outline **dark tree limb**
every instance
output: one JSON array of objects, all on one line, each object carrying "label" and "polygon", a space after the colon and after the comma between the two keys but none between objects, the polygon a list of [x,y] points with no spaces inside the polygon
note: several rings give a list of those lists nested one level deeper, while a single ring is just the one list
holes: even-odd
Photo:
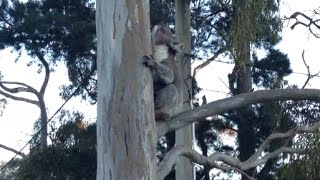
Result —
[{"label": "dark tree limb", "polygon": [[320,71],[314,74],[311,74],[310,69],[310,67],[306,62],[304,54],[305,54],[305,52],[303,49],[302,55],[302,59],[305,66],[307,70],[307,78],[303,86],[302,85],[302,89],[304,89],[311,79],[319,75]]},{"label": "dark tree limb", "polygon": [[[39,102],[37,101],[26,98],[16,96],[12,95],[13,94],[19,93],[22,92],[27,92],[35,94],[37,97],[38,93],[34,88],[33,88],[24,83],[16,82],[0,82],[0,87],[4,90],[0,90],[0,94],[6,97],[14,100],[21,101],[36,105],[37,106],[39,106]],[[6,84],[19,85],[22,87],[13,88],[9,88],[4,85]],[[8,94],[11,93],[13,93],[12,94]],[[10,93],[7,93],[8,92]]]},{"label": "dark tree limb", "polygon": [[44,79],[41,87],[39,93],[43,96],[45,92],[46,88],[47,87],[50,75],[50,71],[48,62],[45,60],[43,55],[38,51],[34,52],[36,53],[36,55],[44,67],[45,69],[45,77]]},{"label": "dark tree limb", "polygon": [[224,47],[220,49],[214,54],[214,56],[208,59],[203,63],[194,68],[193,73],[193,77],[195,78],[198,72],[205,67],[215,60],[216,60],[217,57],[221,54],[226,51],[226,49],[228,48]]},{"label": "dark tree limb", "polygon": [[[315,19],[312,17],[305,14],[301,12],[295,12],[289,17],[284,18],[287,19],[295,19],[295,23],[289,28],[294,29],[297,25],[301,25],[307,27],[310,33],[314,35],[316,38],[320,38],[320,35],[318,33],[314,32],[313,27],[314,27],[319,30],[320,30],[320,19]],[[298,17],[302,17],[303,18],[307,21],[306,23],[299,20]],[[314,13],[314,15],[319,15],[319,12],[315,10]]]}]

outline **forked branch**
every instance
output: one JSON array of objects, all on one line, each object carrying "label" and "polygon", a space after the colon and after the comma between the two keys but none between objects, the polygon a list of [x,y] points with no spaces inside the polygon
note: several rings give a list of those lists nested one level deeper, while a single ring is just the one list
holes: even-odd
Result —
[{"label": "forked branch", "polygon": [[243,171],[256,167],[265,163],[270,159],[276,157],[282,153],[306,153],[305,149],[296,149],[284,146],[272,152],[262,155],[264,151],[273,140],[278,139],[291,139],[297,134],[313,132],[319,129],[320,125],[320,121],[311,126],[303,126],[294,128],[284,133],[272,133],[260,146],[256,153],[253,154],[247,161],[241,162],[235,157],[221,153],[222,152],[216,152],[211,155],[207,157],[200,154],[196,151],[188,147],[184,146],[177,146],[168,152],[166,156],[160,164],[157,169],[157,180],[163,179],[170,172],[178,157],[183,156],[188,158],[195,163],[208,167],[214,168],[222,170],[233,170],[245,175],[250,179],[254,179],[254,177],[248,177],[250,176]]},{"label": "forked branch", "polygon": [[[307,27],[310,33],[314,35],[316,38],[320,38],[320,35],[314,31],[314,28],[320,30],[320,19],[315,18],[307,15],[301,12],[296,12],[291,15],[292,16],[285,18],[288,19],[294,19],[295,21],[293,25],[292,24],[291,29],[294,29],[297,25],[301,25]],[[315,10],[313,16],[319,15],[319,12]],[[304,22],[298,19],[298,17],[302,17],[306,22]]]},{"label": "forked branch", "polygon": [[[12,95],[12,94],[16,94],[22,92],[27,92],[35,94],[37,96],[38,96],[39,92],[30,86],[24,83],[16,82],[8,82],[2,81],[4,82],[0,82],[0,86],[3,90],[0,89],[0,94],[8,98],[10,98],[14,100],[21,101],[33,104],[39,106],[39,101],[37,101],[30,99],[16,96]],[[7,84],[16,85],[20,85],[18,86],[20,87],[10,88],[4,85]],[[10,92],[11,94],[9,94]]]}]

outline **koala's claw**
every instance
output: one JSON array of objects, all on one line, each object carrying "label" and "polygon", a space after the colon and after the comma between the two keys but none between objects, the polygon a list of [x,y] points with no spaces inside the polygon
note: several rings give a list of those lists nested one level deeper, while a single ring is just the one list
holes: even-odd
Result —
[{"label": "koala's claw", "polygon": [[151,67],[155,66],[155,63],[151,55],[146,55],[145,57],[144,55],[144,60],[143,64],[149,67]]}]

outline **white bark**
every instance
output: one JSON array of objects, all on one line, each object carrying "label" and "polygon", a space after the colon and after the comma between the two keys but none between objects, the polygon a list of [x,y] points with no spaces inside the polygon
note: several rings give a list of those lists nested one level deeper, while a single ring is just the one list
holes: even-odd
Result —
[{"label": "white bark", "polygon": [[107,1],[103,0],[98,0],[96,14],[98,49],[97,54],[98,80],[97,143],[97,180],[118,179],[129,179],[133,180],[150,179],[155,179],[156,175],[155,168],[156,163],[155,160],[156,155],[155,148],[155,132],[152,79],[150,69],[146,67],[142,64],[143,56],[151,54],[151,49],[149,7],[149,1],[145,0],[135,0],[125,1],[111,0]]},{"label": "white bark", "polygon": [[[183,103],[184,102],[183,106],[182,111],[186,111],[191,109],[191,97],[190,92],[192,91],[191,72],[191,61],[190,57],[185,56],[184,54],[191,54],[191,19],[190,0],[175,0],[175,21],[176,37],[176,41],[183,44],[183,50],[182,48],[183,55],[180,54],[177,59],[180,65],[180,70],[182,74],[182,77],[184,80]],[[193,180],[195,175],[194,176],[193,164],[190,160],[184,157],[178,158],[175,168],[176,172],[175,173],[176,180]],[[193,137],[193,128],[192,124],[184,127],[176,131],[175,135],[175,139],[176,145],[184,145],[192,149]]]},{"label": "white bark", "polygon": [[207,117],[214,115],[218,115],[225,112],[236,109],[252,104],[268,102],[272,101],[289,100],[311,100],[320,101],[320,90],[316,89],[276,89],[274,90],[263,90],[246,93],[241,94],[227,98],[215,101],[189,111],[183,112],[177,115],[170,120],[163,122],[157,122],[157,136],[160,137],[169,132],[174,131],[192,123],[202,120]]}]

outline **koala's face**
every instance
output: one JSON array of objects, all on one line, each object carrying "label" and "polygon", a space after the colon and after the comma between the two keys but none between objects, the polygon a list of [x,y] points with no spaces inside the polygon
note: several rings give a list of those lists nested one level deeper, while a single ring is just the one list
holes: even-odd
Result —
[{"label": "koala's face", "polygon": [[152,30],[152,41],[154,45],[165,45],[172,44],[174,42],[174,38],[173,34],[168,26],[161,24],[154,26]]}]

